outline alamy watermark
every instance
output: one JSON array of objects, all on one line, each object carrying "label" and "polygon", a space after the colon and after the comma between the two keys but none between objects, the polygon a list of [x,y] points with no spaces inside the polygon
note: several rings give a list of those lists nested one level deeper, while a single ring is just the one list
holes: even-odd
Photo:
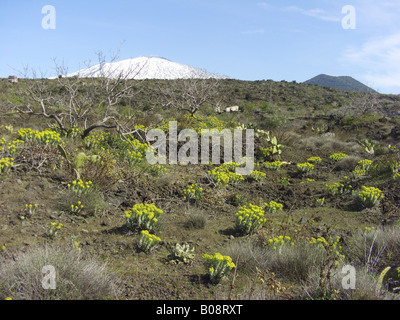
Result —
[{"label": "alamy watermark", "polygon": [[341,24],[342,22],[342,28],[346,30],[351,29],[356,29],[356,10],[354,6],[350,5],[344,5],[342,9],[342,14],[346,14],[345,15],[342,19]]},{"label": "alamy watermark", "polygon": [[50,5],[46,5],[42,7],[42,14],[46,14],[45,15],[42,19],[42,20],[41,24],[43,29],[47,30],[52,29],[56,29],[56,11],[54,6]]},{"label": "alamy watermark", "polygon": [[48,289],[52,289],[52,290],[56,289],[56,271],[54,267],[55,266],[49,265],[45,265],[47,266],[43,266],[42,271],[43,274],[45,274],[41,282],[42,286],[42,288],[48,290]]}]

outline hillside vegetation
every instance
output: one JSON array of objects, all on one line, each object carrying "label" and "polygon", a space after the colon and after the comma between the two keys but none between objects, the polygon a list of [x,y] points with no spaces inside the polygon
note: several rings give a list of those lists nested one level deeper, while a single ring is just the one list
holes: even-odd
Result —
[{"label": "hillside vegetation", "polygon": [[[399,280],[393,270],[400,265],[400,144],[399,96],[347,91],[292,82],[219,80],[183,81],[152,80],[119,82],[113,88],[103,79],[23,79],[13,85],[3,78],[0,82],[0,299],[255,299],[398,299]],[[145,139],[147,131],[157,128],[169,133],[170,121],[177,121],[178,131],[189,128],[200,134],[202,129],[253,129],[255,134],[255,168],[251,175],[237,175],[234,170],[244,165],[240,161],[217,164],[149,164],[145,156],[150,144]],[[44,265],[55,266],[57,290],[45,290],[40,282]],[[357,281],[354,290],[344,289],[342,268],[347,265],[354,267]],[[223,112],[225,107],[239,105],[240,112]]]}]

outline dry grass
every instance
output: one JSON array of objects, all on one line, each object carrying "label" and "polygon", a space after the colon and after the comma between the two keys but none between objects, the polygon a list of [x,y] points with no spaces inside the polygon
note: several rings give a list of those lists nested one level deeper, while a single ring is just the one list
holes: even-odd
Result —
[{"label": "dry grass", "polygon": [[[11,297],[14,300],[72,300],[109,299],[116,296],[116,289],[113,278],[108,272],[105,264],[101,264],[92,257],[84,257],[77,248],[71,247],[68,248],[48,245],[29,249],[25,252],[17,252],[7,259],[2,259],[0,266],[0,299],[3,300],[7,297]],[[55,279],[56,289],[43,289],[42,282],[48,273],[42,273],[43,266],[53,266],[57,274]]]}]

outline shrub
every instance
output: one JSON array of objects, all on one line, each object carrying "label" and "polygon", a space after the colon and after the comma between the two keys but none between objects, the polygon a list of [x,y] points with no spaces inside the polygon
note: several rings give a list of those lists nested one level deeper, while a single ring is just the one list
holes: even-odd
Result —
[{"label": "shrub", "polygon": [[[96,300],[110,298],[116,295],[116,290],[115,282],[108,272],[105,264],[101,264],[93,257],[85,256],[73,247],[62,247],[51,245],[47,245],[44,247],[34,247],[30,248],[25,252],[17,252],[13,255],[15,259],[1,259],[0,268],[0,300],[10,297],[14,300],[87,300],[92,299]],[[43,289],[42,285],[45,275],[42,271],[44,266],[54,266],[56,273],[56,290]]]},{"label": "shrub", "polygon": [[329,157],[330,159],[335,161],[339,161],[347,157],[348,155],[344,153],[335,153],[333,154]]},{"label": "shrub", "polygon": [[152,204],[135,204],[131,210],[125,211],[126,223],[128,229],[133,230],[139,229],[142,230],[147,230],[152,231],[154,228],[158,220],[158,217],[164,212]]},{"label": "shrub", "polygon": [[148,253],[158,245],[158,244],[161,240],[162,239],[152,234],[150,234],[148,230],[142,230],[139,235],[138,248],[143,251],[147,253]]},{"label": "shrub", "polygon": [[205,214],[198,212],[196,213],[191,213],[185,223],[185,227],[189,229],[203,229],[205,226],[207,222],[207,218],[206,218]]},{"label": "shrub", "polygon": [[340,160],[336,162],[335,169],[340,170],[347,170],[349,171],[355,168],[355,167],[361,159],[360,157],[351,155],[346,157],[345,157]]},{"label": "shrub", "polygon": [[189,244],[184,243],[182,244],[177,243],[173,246],[170,246],[168,249],[170,253],[168,257],[169,260],[174,262],[176,263],[180,263],[191,264],[193,261],[195,255],[194,254],[194,248],[191,248]]},{"label": "shrub", "polygon": [[297,166],[298,171],[303,173],[307,173],[312,171],[313,169],[314,171],[314,165],[310,163],[306,162],[307,163],[298,163]]},{"label": "shrub", "polygon": [[222,166],[214,168],[213,170],[209,171],[208,172],[209,176],[214,183],[218,185],[221,185],[226,186],[229,184],[235,184],[241,182],[239,181],[244,181],[244,177],[241,175],[230,171],[231,167],[230,167],[226,165],[222,165]]},{"label": "shrub", "polygon": [[263,208],[255,205],[250,204],[247,206],[242,206],[236,214],[235,229],[240,233],[245,234],[249,234],[254,232],[260,228],[264,224],[266,220],[264,217],[264,212]]},{"label": "shrub", "polygon": [[266,174],[262,172],[255,170],[254,171],[253,170],[249,176],[250,179],[256,181],[260,181],[266,178]]},{"label": "shrub", "polygon": [[262,165],[266,168],[270,170],[275,170],[275,171],[280,169],[283,164],[281,161],[276,161],[272,162],[264,162]]},{"label": "shrub", "polygon": [[274,201],[270,201],[269,203],[264,203],[264,209],[265,207],[267,211],[271,213],[275,213],[279,211],[282,211],[283,207],[283,205]]},{"label": "shrub", "polygon": [[370,187],[362,186],[362,191],[359,192],[357,196],[362,205],[368,208],[370,208],[374,207],[378,205],[380,201],[384,196],[383,192],[379,189],[374,187]]},{"label": "shrub", "polygon": [[183,193],[184,199],[191,200],[195,201],[196,202],[202,199],[203,197],[203,193],[202,195],[203,188],[200,187],[196,184],[191,184],[185,189],[184,189]]},{"label": "shrub", "polygon": [[232,260],[230,256],[224,256],[219,253],[214,254],[216,255],[212,255],[204,254],[203,257],[205,266],[208,274],[209,274],[211,282],[215,284],[220,282],[232,269],[236,267]]},{"label": "shrub", "polygon": [[12,158],[0,158],[0,174],[9,171],[13,164],[14,159]]},{"label": "shrub", "polygon": [[307,159],[307,162],[314,163],[321,163],[322,161],[323,160],[319,157],[311,157]]}]

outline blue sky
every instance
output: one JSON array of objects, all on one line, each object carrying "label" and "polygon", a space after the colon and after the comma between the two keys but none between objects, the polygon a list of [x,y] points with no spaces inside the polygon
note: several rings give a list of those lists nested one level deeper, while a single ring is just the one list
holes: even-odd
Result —
[{"label": "blue sky", "polygon": [[[302,82],[322,73],[338,76],[349,75],[383,93],[400,94],[400,0],[269,0],[263,1],[241,0],[158,0],[137,1],[115,0],[107,2],[87,0],[78,1],[0,0],[0,77],[7,77],[28,66],[42,72],[47,76],[54,76],[54,59],[64,62],[72,72],[84,67],[87,61],[96,62],[96,52],[101,51],[108,56],[119,49],[119,60],[141,56],[160,56],[176,62],[187,64],[242,80],[281,80]],[[47,15],[41,11],[46,4],[55,7],[55,29],[42,28],[42,20]],[[341,8],[350,4],[355,10],[355,29],[344,29],[341,23],[347,16]]]}]

